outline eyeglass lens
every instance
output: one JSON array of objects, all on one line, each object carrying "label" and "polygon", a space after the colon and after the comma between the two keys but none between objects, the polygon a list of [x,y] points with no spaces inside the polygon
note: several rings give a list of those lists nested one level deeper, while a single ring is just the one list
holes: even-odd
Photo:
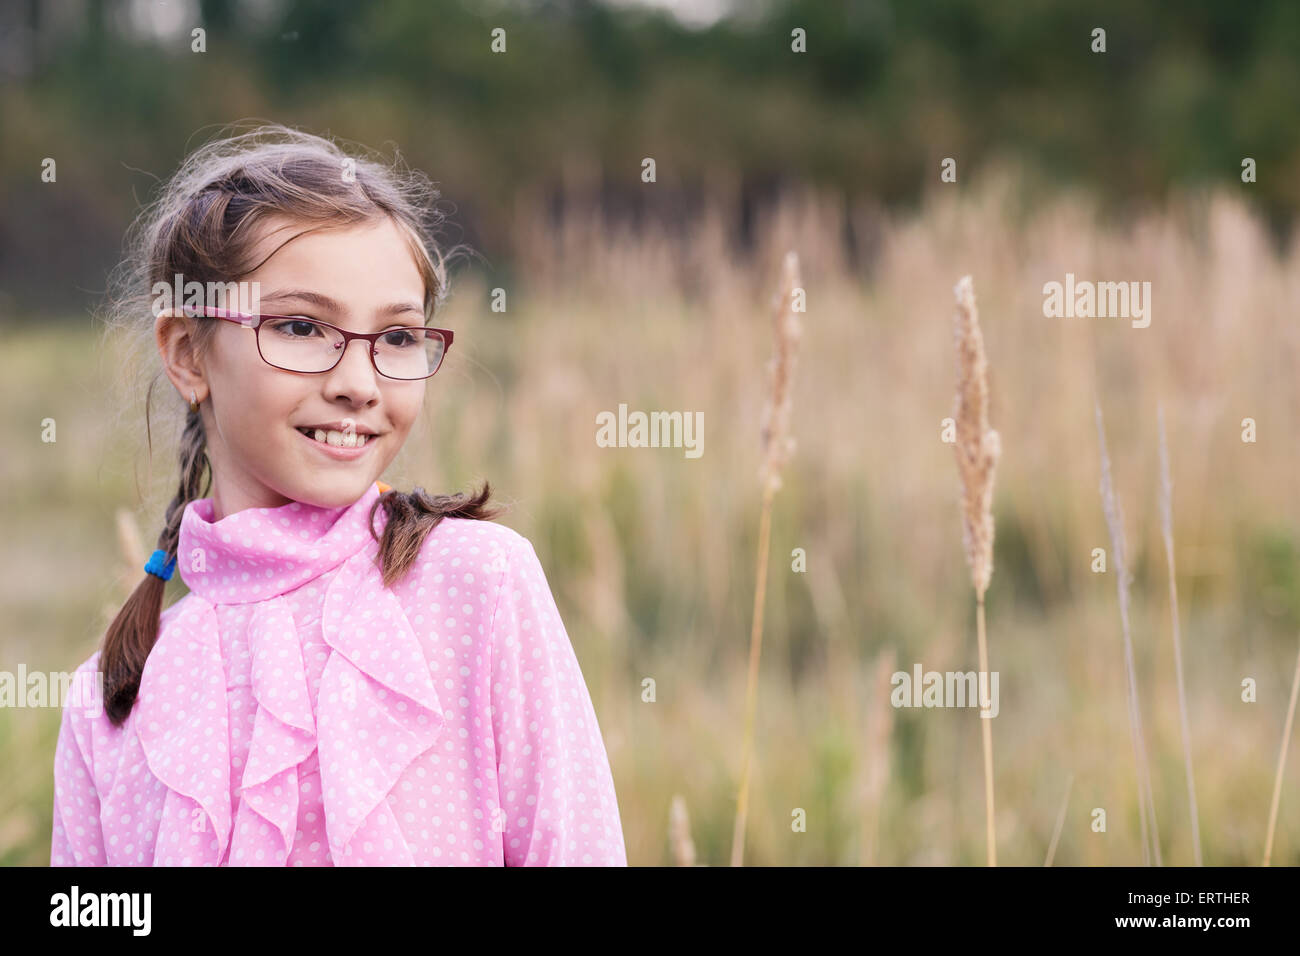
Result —
[{"label": "eyeglass lens", "polygon": [[[263,358],[271,364],[286,370],[305,372],[319,372],[328,370],[338,363],[345,339],[338,330],[303,319],[273,319],[262,325],[259,331],[259,344]],[[432,330],[403,328],[392,330],[380,336],[375,343],[374,363],[380,374],[397,379],[415,379],[428,377],[438,368],[446,348],[441,333]]]}]

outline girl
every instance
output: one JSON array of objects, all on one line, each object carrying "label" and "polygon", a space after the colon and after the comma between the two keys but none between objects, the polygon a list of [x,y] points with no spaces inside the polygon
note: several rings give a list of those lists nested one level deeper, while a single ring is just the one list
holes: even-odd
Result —
[{"label": "girl", "polygon": [[[611,771],[587,688],[531,541],[491,520],[488,484],[475,496],[397,492],[378,480],[406,440],[453,335],[425,323],[447,292],[444,260],[423,226],[428,180],[344,152],[327,140],[274,125],[211,143],[194,153],[138,222],[115,314],[145,325],[168,379],[190,406],[180,435],[180,482],[144,577],[76,678],[103,678],[103,708],[65,707],[56,751],[52,865],[627,865]],[[145,311],[176,276],[202,283],[246,282],[261,295],[256,315],[187,301]],[[178,570],[190,593],[160,614],[164,584]]]}]

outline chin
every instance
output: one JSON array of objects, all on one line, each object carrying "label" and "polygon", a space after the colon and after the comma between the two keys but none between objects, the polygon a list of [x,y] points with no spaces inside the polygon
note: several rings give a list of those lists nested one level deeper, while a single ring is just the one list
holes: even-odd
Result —
[{"label": "chin", "polygon": [[339,477],[335,479],[310,484],[300,489],[301,493],[289,496],[304,504],[327,509],[349,506],[362,497],[370,486],[374,483],[374,479],[360,475],[349,478]]}]

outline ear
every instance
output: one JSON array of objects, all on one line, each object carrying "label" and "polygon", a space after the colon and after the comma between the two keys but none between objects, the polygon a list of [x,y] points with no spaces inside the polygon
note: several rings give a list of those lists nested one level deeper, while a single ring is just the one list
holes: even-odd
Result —
[{"label": "ear", "polygon": [[207,396],[207,384],[206,375],[194,348],[194,319],[183,315],[176,309],[162,311],[155,320],[155,335],[165,374],[177,389],[185,402],[189,403],[192,392],[201,403]]}]

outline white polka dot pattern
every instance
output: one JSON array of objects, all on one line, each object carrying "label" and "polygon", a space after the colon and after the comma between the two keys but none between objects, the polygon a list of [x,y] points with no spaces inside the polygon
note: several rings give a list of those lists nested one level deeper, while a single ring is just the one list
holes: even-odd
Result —
[{"label": "white polka dot pattern", "polygon": [[[157,642],[146,663],[135,708],[121,728],[76,706],[64,709],[56,757],[52,865],[627,865],[612,774],[586,685],[532,543],[504,525],[446,517],[428,537],[414,566],[391,590],[384,588],[367,522],[379,489],[373,485],[364,497],[346,508],[320,509],[300,503],[243,511],[213,523],[210,498],[190,503],[182,519],[177,566],[191,593],[164,612]],[[387,518],[381,507],[374,518],[378,534]],[[79,670],[98,668],[98,651]]]}]

